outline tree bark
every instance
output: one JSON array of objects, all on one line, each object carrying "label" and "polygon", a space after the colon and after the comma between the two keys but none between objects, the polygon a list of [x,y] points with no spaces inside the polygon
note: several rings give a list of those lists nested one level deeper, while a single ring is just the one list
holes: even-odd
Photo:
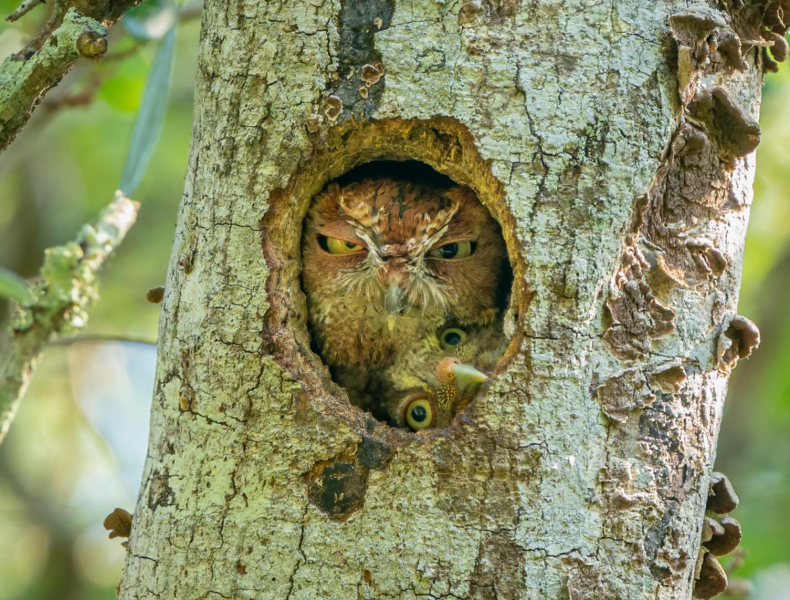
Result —
[{"label": "tree bark", "polygon": [[[759,339],[753,324],[735,315],[758,132],[756,122],[765,57],[760,29],[778,3],[754,2],[727,10],[699,0],[560,2],[403,0],[282,2],[207,0],[204,16],[191,158],[163,307],[149,449],[120,598],[321,598],[678,599],[691,597],[705,504],[729,370]],[[327,182],[363,162],[377,159],[422,161],[475,191],[504,229],[515,280],[507,323],[512,342],[490,385],[448,428],[418,435],[381,424],[349,403],[310,348],[305,301],[299,285],[301,224],[311,199]]]}]

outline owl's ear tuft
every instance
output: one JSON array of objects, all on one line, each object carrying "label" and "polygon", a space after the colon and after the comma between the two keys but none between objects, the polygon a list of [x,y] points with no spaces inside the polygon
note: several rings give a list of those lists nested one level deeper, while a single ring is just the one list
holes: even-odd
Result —
[{"label": "owl's ear tuft", "polygon": [[347,215],[358,222],[368,225],[371,225],[373,221],[369,208],[362,199],[353,195],[342,195],[339,199],[339,204],[342,211]]},{"label": "owl's ear tuft", "polygon": [[340,187],[336,182],[332,182],[325,187],[316,197],[316,203],[324,210],[328,210],[337,205],[340,194]]},{"label": "owl's ear tuft", "polygon": [[333,183],[328,184],[324,190],[318,197],[322,200],[332,202],[332,203],[337,202],[338,198],[340,195],[340,186],[335,182],[331,182]]},{"label": "owl's ear tuft", "polygon": [[340,187],[338,183],[336,182],[331,182],[331,183],[327,185],[326,190],[327,193],[333,195],[339,195],[340,191]]}]

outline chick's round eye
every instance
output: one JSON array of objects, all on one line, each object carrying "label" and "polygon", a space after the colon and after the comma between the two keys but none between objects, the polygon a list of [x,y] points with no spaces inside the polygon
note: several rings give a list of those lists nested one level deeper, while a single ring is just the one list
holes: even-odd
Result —
[{"label": "chick's round eye", "polygon": [[360,244],[336,238],[319,235],[318,238],[319,246],[327,252],[331,254],[348,254],[364,250],[364,247]]},{"label": "chick's round eye", "polygon": [[405,412],[405,420],[408,426],[414,431],[418,431],[427,429],[433,426],[435,419],[434,409],[432,404],[427,398],[418,398],[408,403]]},{"label": "chick's round eye", "polygon": [[455,328],[450,328],[441,332],[440,337],[439,337],[442,348],[446,350],[451,350],[455,349],[466,341],[467,337],[467,333],[461,329]]},{"label": "chick's round eye", "polygon": [[448,244],[432,250],[428,255],[434,258],[451,259],[457,259],[464,258],[473,254],[476,248],[476,243],[471,241],[463,241]]}]

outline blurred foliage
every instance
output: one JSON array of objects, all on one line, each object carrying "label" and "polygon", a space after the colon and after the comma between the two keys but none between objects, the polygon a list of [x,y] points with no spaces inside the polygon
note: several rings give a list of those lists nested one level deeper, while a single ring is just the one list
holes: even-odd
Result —
[{"label": "blurred foliage", "polygon": [[[155,351],[148,345],[83,343],[49,348],[0,455],[0,600],[71,600],[114,599],[125,552],[118,539],[109,540],[101,522],[117,505],[133,511],[146,447]],[[0,267],[29,278],[38,274],[45,249],[71,239],[112,200],[125,164],[136,115],[157,45],[116,26],[111,30],[109,54],[99,63],[81,62],[43,102],[13,145],[0,158]],[[101,301],[94,306],[86,333],[156,340],[159,307],[145,301],[146,290],[164,284],[187,161],[191,129],[199,18],[181,22],[177,38],[170,99],[159,142],[134,197],[142,204],[139,218],[119,251],[101,274]],[[53,3],[47,3],[13,25],[0,23],[0,55],[5,58],[40,28]],[[0,17],[10,13],[19,1],[0,0]],[[0,327],[8,321],[9,312],[0,299]]]},{"label": "blurred foliage", "polygon": [[20,303],[32,300],[32,295],[30,289],[30,285],[28,281],[10,270],[4,269],[0,266],[0,298],[11,299]]},{"label": "blurred foliage", "polygon": [[122,21],[122,25],[131,36],[137,39],[147,40],[160,39],[170,30],[177,17],[179,8],[173,0],[149,0],[127,11]]},{"label": "blurred foliage", "polygon": [[[153,346],[128,343],[84,343],[49,348],[0,456],[0,600],[113,599],[125,552],[118,540],[109,540],[100,523],[117,506],[133,510],[145,451],[155,354]],[[745,260],[740,313],[752,318],[762,329],[763,344],[754,357],[738,366],[733,377],[720,440],[717,469],[727,473],[742,498],[741,506],[734,514],[744,525],[744,546],[749,554],[744,567],[735,574],[753,578],[756,600],[790,600],[790,559],[785,545],[790,533],[790,435],[790,316],[784,297],[790,290],[790,212],[785,209],[790,167],[790,67],[783,65],[779,74],[767,77],[761,121],[763,131]],[[112,28],[109,53],[100,63],[81,63],[44,101],[20,136],[0,160],[0,266],[25,277],[34,277],[42,263],[44,249],[67,241],[111,200],[123,169],[134,122],[156,46],[145,38],[162,36],[169,26],[164,20],[155,28],[144,22],[147,7],[133,17],[138,21],[127,28]],[[160,307],[146,303],[146,290],[164,284],[187,161],[199,27],[196,19],[181,23],[177,40],[172,90],[161,139],[134,198],[143,204],[137,223],[102,276],[101,301],[92,309],[88,333],[155,340]],[[39,29],[53,3],[47,3],[14,25],[0,24],[0,57],[10,54]],[[7,15],[20,0],[0,0],[0,15]],[[8,310],[0,303],[0,326],[7,320]]]}]

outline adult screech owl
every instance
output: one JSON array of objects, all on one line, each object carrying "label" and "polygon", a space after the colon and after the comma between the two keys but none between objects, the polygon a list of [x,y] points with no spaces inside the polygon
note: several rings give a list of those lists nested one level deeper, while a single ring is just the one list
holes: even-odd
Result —
[{"label": "adult screech owl", "polygon": [[451,315],[459,325],[483,325],[494,321],[503,307],[502,285],[509,272],[506,250],[499,227],[470,189],[455,186],[444,188],[387,179],[368,179],[342,187],[334,182],[315,198],[306,219],[302,244],[303,286],[308,302],[309,320],[315,343],[326,364],[346,373],[365,373],[388,365],[397,349],[440,328]]}]

